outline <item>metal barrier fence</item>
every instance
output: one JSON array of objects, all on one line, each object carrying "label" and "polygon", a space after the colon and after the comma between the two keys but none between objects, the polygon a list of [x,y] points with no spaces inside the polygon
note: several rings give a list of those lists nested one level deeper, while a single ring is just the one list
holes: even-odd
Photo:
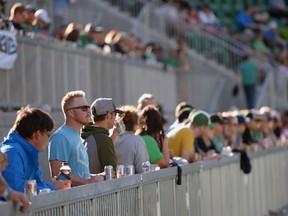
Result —
[{"label": "metal barrier fence", "polygon": [[0,205],[1,216],[12,215],[32,215],[36,216],[55,215],[82,215],[96,215],[155,216],[165,215],[166,216],[184,216],[188,215],[203,216],[213,215],[214,216],[236,216],[240,215],[249,216],[259,216],[268,215],[269,210],[277,210],[288,203],[288,159],[287,155],[288,151],[287,147],[273,147],[268,149],[250,154],[252,169],[251,173],[247,175],[242,172],[239,168],[239,157],[235,155],[231,157],[218,160],[203,161],[187,165],[182,166],[182,185],[176,185],[177,167],[169,168],[154,172],[146,173],[103,182],[94,184],[76,187],[69,190],[64,190],[52,192],[48,194],[31,197],[32,204],[29,212],[22,214],[15,212],[15,206],[10,202]]}]

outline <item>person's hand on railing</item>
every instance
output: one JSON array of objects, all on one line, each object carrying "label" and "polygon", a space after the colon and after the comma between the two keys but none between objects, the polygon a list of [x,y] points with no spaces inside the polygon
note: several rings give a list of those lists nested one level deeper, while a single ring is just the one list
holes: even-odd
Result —
[{"label": "person's hand on railing", "polygon": [[55,176],[53,179],[52,177],[52,182],[56,190],[66,189],[70,189],[71,187],[72,181],[70,180],[56,180]]},{"label": "person's hand on railing", "polygon": [[30,203],[28,198],[25,194],[15,191],[11,192],[7,197],[7,201],[8,200],[12,201],[16,203],[20,203],[19,211],[21,211],[23,213],[27,211],[29,207]]},{"label": "person's hand on railing", "polygon": [[88,180],[90,184],[91,183],[95,183],[99,182],[104,181],[105,172],[104,174],[104,172],[102,173],[94,174],[90,174],[91,178]]}]

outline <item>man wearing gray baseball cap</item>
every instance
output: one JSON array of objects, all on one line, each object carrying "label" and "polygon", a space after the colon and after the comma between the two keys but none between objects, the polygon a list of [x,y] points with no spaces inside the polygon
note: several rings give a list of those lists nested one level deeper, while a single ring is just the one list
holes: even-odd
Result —
[{"label": "man wearing gray baseball cap", "polygon": [[[124,112],[117,110],[111,98],[98,98],[92,103],[91,108],[93,123],[84,127],[81,132],[81,137],[86,140],[84,143],[87,149],[89,159],[89,163],[90,171],[97,172],[95,173],[103,172],[105,166],[112,165],[115,171],[117,164],[117,160],[115,152],[113,140],[109,136],[109,129],[113,128],[116,116],[117,113],[121,114]],[[117,133],[117,130],[113,130],[114,133]]]},{"label": "man wearing gray baseball cap", "polygon": [[91,107],[93,116],[98,116],[107,114],[108,112],[112,112],[121,114],[124,113],[120,110],[116,109],[116,108],[112,100],[112,98],[98,98],[92,103]]}]

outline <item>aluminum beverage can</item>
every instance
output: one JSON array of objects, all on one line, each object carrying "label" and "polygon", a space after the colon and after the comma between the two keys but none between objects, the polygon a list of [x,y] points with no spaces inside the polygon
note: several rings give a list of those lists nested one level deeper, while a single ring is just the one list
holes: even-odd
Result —
[{"label": "aluminum beverage can", "polygon": [[39,189],[39,194],[46,194],[51,192],[51,189],[49,188],[44,188],[40,190]]},{"label": "aluminum beverage can", "polygon": [[125,172],[126,176],[130,176],[135,174],[135,170],[133,165],[127,165],[125,168]]},{"label": "aluminum beverage can", "polygon": [[124,124],[123,123],[119,123],[118,128],[117,126],[117,130],[119,134],[120,135],[124,133],[126,129]]},{"label": "aluminum beverage can", "polygon": [[125,174],[124,169],[124,165],[117,165],[116,172],[117,178],[120,178],[124,176]]},{"label": "aluminum beverage can", "polygon": [[105,176],[105,180],[109,180],[113,179],[113,166],[109,165],[104,167]]},{"label": "aluminum beverage can", "polygon": [[151,170],[151,163],[148,161],[144,162],[143,161],[142,166],[143,172],[150,172]]},{"label": "aluminum beverage can", "polygon": [[37,194],[37,184],[35,179],[31,180],[27,180],[25,184],[25,194],[28,196],[36,196]]}]

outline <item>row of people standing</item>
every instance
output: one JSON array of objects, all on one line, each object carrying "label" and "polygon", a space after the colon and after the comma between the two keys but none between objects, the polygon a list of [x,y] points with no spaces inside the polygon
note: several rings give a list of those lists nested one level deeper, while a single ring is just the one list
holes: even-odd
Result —
[{"label": "row of people standing", "polygon": [[[167,144],[164,138],[164,133],[161,115],[156,107],[152,106],[145,107],[140,113],[140,117],[142,125],[137,133],[143,138],[133,133],[136,131],[138,123],[138,114],[141,108],[139,104],[139,110],[132,106],[124,106],[117,110],[111,98],[97,98],[90,107],[83,91],[70,91],[62,99],[61,106],[65,120],[63,125],[53,132],[54,128],[54,122],[48,113],[38,108],[26,107],[21,108],[17,113],[17,117],[13,126],[1,144],[1,152],[7,154],[8,158],[8,165],[4,171],[3,176],[10,186],[13,191],[24,192],[25,182],[31,179],[35,179],[37,183],[37,192],[47,187],[51,190],[64,189],[70,185],[74,186],[99,182],[104,180],[103,175],[104,166],[111,165],[115,168],[120,163],[124,165],[134,165],[136,173],[143,173],[142,163],[148,161],[157,164],[162,168],[169,166],[169,154]],[[38,158],[39,152],[44,152],[48,142],[48,157],[51,174],[51,182],[43,182]],[[71,169],[70,180],[56,181],[55,177],[59,175],[63,162],[68,162]],[[126,130],[123,134],[119,135],[118,129],[115,123],[116,114],[122,115]],[[141,103],[148,105],[152,99],[148,97],[141,98]],[[154,118],[157,117],[158,125],[154,131]],[[110,136],[109,129],[112,129]],[[162,147],[158,148],[158,143]]]},{"label": "row of people standing", "polygon": [[215,113],[209,114],[201,110],[197,110],[191,105],[185,102],[181,102],[176,108],[176,120],[166,131],[166,135],[168,138],[168,147],[173,150],[174,156],[185,158],[189,162],[193,162],[199,159],[199,157],[203,159],[209,159],[219,157],[224,149],[228,146],[232,151],[233,149],[245,151],[264,149],[270,146],[274,146],[286,140],[286,136],[284,134],[285,128],[282,127],[280,114],[268,107],[263,107],[259,110],[238,110],[231,112]]},{"label": "row of people standing", "polygon": [[[266,148],[268,143],[273,144],[282,137],[275,125],[271,126],[267,122],[273,121],[277,124],[277,119],[268,108],[262,110],[261,118],[253,112],[235,116],[228,116],[216,114],[210,115],[204,111],[195,109],[190,104],[180,103],[176,109],[177,120],[165,134],[163,126],[163,116],[155,105],[155,98],[149,94],[145,94],[139,100],[138,110],[135,106],[124,106],[116,108],[111,98],[98,98],[89,106],[84,91],[70,91],[62,99],[61,106],[64,117],[64,124],[54,131],[54,122],[48,113],[38,108],[26,107],[22,108],[18,111],[14,125],[0,146],[1,152],[8,155],[8,164],[2,175],[11,187],[10,194],[15,191],[24,192],[25,184],[27,180],[35,179],[37,183],[37,190],[48,188],[52,190],[69,188],[69,185],[75,186],[99,182],[104,180],[104,166],[112,165],[116,172],[116,165],[134,165],[136,173],[143,173],[142,164],[148,161],[162,168],[168,167],[172,157],[181,157],[192,163],[200,158],[207,159],[218,157],[225,146],[245,150],[258,147]],[[48,157],[51,174],[51,182],[43,182],[38,157],[39,152],[44,152],[48,142]],[[71,169],[70,180],[57,181],[55,177],[59,175],[63,162],[68,162]],[[115,121],[118,115],[121,117],[126,129],[124,133],[120,132],[118,127],[119,121]],[[257,123],[263,120],[262,127]],[[227,123],[223,121],[224,116]]]}]

